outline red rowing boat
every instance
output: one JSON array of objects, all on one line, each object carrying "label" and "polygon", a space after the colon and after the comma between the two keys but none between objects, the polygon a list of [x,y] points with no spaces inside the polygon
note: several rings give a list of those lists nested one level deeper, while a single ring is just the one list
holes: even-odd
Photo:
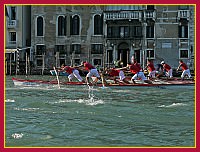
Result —
[{"label": "red rowing boat", "polygon": [[[185,81],[180,80],[176,79],[178,80],[158,80],[152,81],[152,84],[143,83],[142,81],[137,81],[137,83],[135,84],[131,83],[129,84],[121,83],[121,82],[116,84],[112,83],[111,83],[106,86],[162,86],[179,85],[194,85],[194,81],[192,80],[183,80]],[[33,86],[50,85],[57,85],[58,83],[58,81],[56,80],[50,81],[38,80],[20,79],[16,78],[12,78],[12,80],[15,86]],[[86,83],[80,82],[60,82],[60,85],[86,85]],[[97,83],[96,86],[102,86],[102,83]]]}]

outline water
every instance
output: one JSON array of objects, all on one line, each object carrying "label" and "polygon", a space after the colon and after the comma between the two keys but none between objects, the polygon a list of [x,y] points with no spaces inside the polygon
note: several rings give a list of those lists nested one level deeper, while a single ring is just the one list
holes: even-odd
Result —
[{"label": "water", "polygon": [[[60,90],[58,86],[38,87],[14,87],[10,76],[6,76],[5,98],[6,122],[6,127],[5,143],[6,147],[94,147],[149,147],[160,146],[191,147],[195,145],[194,109],[195,97],[194,86],[189,86],[153,87],[116,87],[106,88],[82,86],[61,86]],[[42,79],[51,80],[55,77],[47,76],[32,76],[32,79]],[[60,77],[62,82],[65,77]]]}]

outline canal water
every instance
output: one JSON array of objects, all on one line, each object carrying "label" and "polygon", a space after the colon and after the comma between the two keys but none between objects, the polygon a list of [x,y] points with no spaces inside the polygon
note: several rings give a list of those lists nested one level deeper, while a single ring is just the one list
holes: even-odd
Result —
[{"label": "canal water", "polygon": [[[195,86],[182,86],[160,87],[112,87],[108,88],[81,86],[63,86],[59,89],[57,85],[53,86],[37,87],[15,87],[10,76],[6,76],[5,95],[5,143],[6,147],[96,147],[154,147],[158,146],[177,147],[193,147],[195,143]],[[30,76],[29,79],[37,79],[52,80],[56,77],[50,76]],[[60,77],[60,81],[64,81],[65,77]],[[21,78],[25,78],[25,76],[17,76]]]}]

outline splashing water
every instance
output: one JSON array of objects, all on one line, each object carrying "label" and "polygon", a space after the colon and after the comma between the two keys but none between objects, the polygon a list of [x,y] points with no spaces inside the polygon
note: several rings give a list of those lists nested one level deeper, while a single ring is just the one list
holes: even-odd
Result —
[{"label": "splashing water", "polygon": [[12,137],[16,139],[19,139],[23,137],[23,134],[22,133],[18,134],[19,133],[16,133],[12,134]]},{"label": "splashing water", "polygon": [[90,102],[94,102],[95,101],[94,97],[95,98],[94,92],[94,88],[93,90],[94,86],[87,86],[89,87],[88,94],[89,100]]}]

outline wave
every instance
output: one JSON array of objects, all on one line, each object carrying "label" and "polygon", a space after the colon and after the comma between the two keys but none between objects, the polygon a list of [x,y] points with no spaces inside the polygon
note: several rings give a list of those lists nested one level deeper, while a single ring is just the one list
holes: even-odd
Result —
[{"label": "wave", "polygon": [[168,108],[172,107],[185,106],[188,104],[180,103],[173,103],[170,105],[165,105],[157,106],[163,108],[164,107]]}]

